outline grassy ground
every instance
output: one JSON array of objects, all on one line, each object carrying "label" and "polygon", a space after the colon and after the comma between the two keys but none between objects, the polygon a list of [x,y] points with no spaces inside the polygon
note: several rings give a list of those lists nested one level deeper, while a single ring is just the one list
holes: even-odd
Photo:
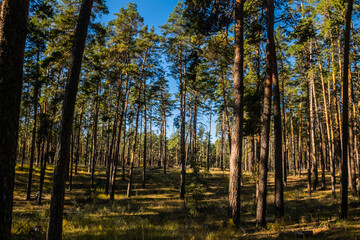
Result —
[{"label": "grassy ground", "polygon": [[[136,168],[135,175],[134,196],[130,198],[125,197],[127,182],[119,180],[114,202],[110,205],[109,198],[104,194],[105,176],[103,167],[97,173],[96,190],[90,190],[90,176],[84,168],[80,168],[79,174],[75,176],[73,190],[66,190],[64,217],[64,239],[200,239],[254,239],[258,238],[301,239],[360,239],[360,206],[354,203],[350,205],[349,220],[343,221],[338,219],[340,204],[340,194],[338,189],[336,200],[331,196],[331,189],[314,192],[311,197],[307,196],[305,175],[298,177],[290,176],[285,191],[285,219],[280,222],[274,220],[273,194],[274,190],[273,175],[270,174],[270,182],[268,198],[268,224],[266,229],[256,229],[255,224],[255,184],[250,174],[244,174],[242,190],[242,205],[241,212],[242,224],[239,229],[235,229],[233,225],[227,218],[227,204],[228,172],[214,170],[209,173],[201,172],[200,177],[195,180],[194,174],[188,173],[187,180],[197,184],[192,184],[187,188],[188,192],[186,201],[179,200],[179,168],[171,168],[165,177],[161,169],[153,168],[148,171],[148,183],[146,189],[141,188],[141,170]],[[14,199],[13,226],[12,231],[15,239],[45,239],[45,235],[49,212],[51,181],[53,170],[50,165],[47,172],[45,183],[43,205],[38,205],[35,201],[31,202],[25,201],[28,168],[16,167],[16,181]],[[33,190],[35,196],[38,190],[39,182],[39,169],[35,167]],[[293,232],[312,231],[313,236],[296,236]],[[356,197],[350,197],[350,202],[356,202]],[[331,183],[328,176],[327,182]]]}]

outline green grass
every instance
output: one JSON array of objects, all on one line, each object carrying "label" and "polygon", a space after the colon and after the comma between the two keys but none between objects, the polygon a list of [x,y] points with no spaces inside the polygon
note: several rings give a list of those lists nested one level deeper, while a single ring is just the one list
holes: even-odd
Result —
[{"label": "green grass", "polygon": [[[306,176],[289,176],[288,184],[285,188],[285,219],[275,222],[274,215],[273,195],[274,189],[273,174],[269,178],[268,211],[268,224],[266,229],[256,229],[255,224],[255,212],[256,208],[255,193],[255,185],[250,174],[245,173],[243,178],[241,216],[242,223],[240,228],[236,229],[227,217],[228,172],[223,172],[215,168],[209,173],[204,174],[201,202],[196,209],[189,195],[185,201],[179,200],[179,168],[170,168],[166,176],[160,169],[153,168],[148,171],[147,185],[145,189],[141,187],[141,168],[135,169],[134,188],[134,197],[126,198],[126,189],[127,183],[118,176],[116,193],[114,202],[110,204],[109,197],[104,194],[105,180],[104,168],[100,167],[96,173],[96,182],[99,187],[95,190],[90,190],[90,175],[84,167],[80,167],[78,175],[74,177],[73,191],[66,190],[64,214],[63,239],[186,239],[232,239],[236,238],[247,239],[266,238],[295,239],[290,233],[300,231],[313,231],[314,235],[308,239],[349,239],[360,238],[360,206],[349,208],[349,220],[345,221],[339,220],[340,197],[339,186],[337,186],[337,198],[333,199],[328,185],[327,190],[313,192],[311,197],[307,197],[306,184]],[[12,230],[14,239],[45,239],[45,234],[48,221],[53,167],[48,166],[44,189],[44,197],[42,206],[32,202],[25,201],[28,169],[26,165],[22,170],[17,166],[16,171],[16,181],[14,197],[13,225]],[[39,168],[35,166],[32,197],[38,192],[39,184]],[[355,201],[356,197],[350,196],[350,202]],[[330,186],[330,180],[328,175],[327,182]],[[187,179],[192,178],[190,173]]]}]

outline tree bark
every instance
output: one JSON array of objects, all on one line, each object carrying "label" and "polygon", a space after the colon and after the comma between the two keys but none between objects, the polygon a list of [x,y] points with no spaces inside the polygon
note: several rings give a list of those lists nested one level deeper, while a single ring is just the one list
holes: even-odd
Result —
[{"label": "tree bark", "polygon": [[13,200],[13,194],[16,162],[18,141],[18,132],[20,108],[24,54],[27,21],[29,4],[29,0],[2,0],[0,3],[0,127],[0,184],[1,188],[0,213],[0,239],[10,240],[11,228]]},{"label": "tree bark", "polygon": [[[272,61],[270,45],[271,38],[269,34],[267,34],[268,36],[266,52],[266,75],[264,91],[264,104],[262,116],[261,137],[261,142],[259,172],[258,195],[257,201],[257,205],[256,218],[257,225],[265,226],[266,222],[266,207],[267,185],[268,164],[269,152],[270,123],[271,115],[271,109],[272,87],[272,78],[273,74],[272,69]],[[273,26],[273,23],[269,17],[269,11],[273,11],[272,0],[264,0],[264,4],[265,10],[267,14],[267,28],[270,34],[270,29],[274,28],[268,26]]]},{"label": "tree bark", "polygon": [[207,150],[207,155],[206,159],[207,165],[207,169],[209,172],[210,166],[210,155],[211,133],[211,129],[212,113],[212,100],[211,102],[210,114],[209,127],[208,137]]},{"label": "tree bark", "polygon": [[349,58],[350,52],[350,33],[351,23],[353,4],[353,0],[348,0],[348,4],[346,14],[345,40],[344,43],[344,65],[343,84],[343,106],[342,139],[343,139],[342,146],[341,171],[341,210],[340,219],[347,219],[348,211],[348,171],[347,167],[348,151],[349,125],[348,120],[349,108],[348,104],[349,104],[348,94],[349,88],[348,89],[349,81],[349,64],[350,56]]},{"label": "tree bark", "polygon": [[57,150],[56,163],[54,171],[54,178],[51,197],[50,211],[50,215],[47,233],[47,240],[62,240],[62,226],[65,190],[65,184],[69,163],[70,138],[72,130],[74,111],[81,67],[82,60],[87,34],[88,27],[90,20],[91,11],[93,3],[93,0],[83,0],[80,11],[80,13],[76,30],[69,75],[65,90],[65,96],[63,104],[60,135]]},{"label": "tree bark", "polygon": [[229,216],[237,227],[240,223],[240,214],[241,174],[242,147],[243,137],[243,96],[244,88],[243,84],[244,76],[244,25],[244,4],[245,0],[236,0],[235,5],[235,49],[234,72],[233,80],[234,86],[234,112],[232,134],[230,162],[229,192]]},{"label": "tree bark", "polygon": [[[330,160],[330,165],[331,183],[332,193],[335,198],[335,186],[336,182],[335,173],[335,159],[334,157],[332,133],[331,134],[332,128],[332,127],[330,123],[331,119],[330,117],[329,119],[329,112],[328,108],[329,104],[327,100],[326,99],[326,94],[324,80],[323,71],[323,67],[320,56],[319,58],[318,56],[318,61],[319,65],[320,75],[322,90],[322,94],[324,107],[324,111],[326,127],[328,149],[328,153]],[[315,39],[315,45],[317,49],[318,53],[319,52],[318,45],[317,47],[317,42]],[[330,96],[330,91],[328,93]]]},{"label": "tree bark", "polygon": [[[275,204],[276,216],[280,218],[284,217],[284,209],[283,184],[287,182],[285,175],[287,170],[287,162],[285,158],[283,165],[282,152],[282,131],[281,104],[280,102],[281,98],[280,94],[278,77],[277,60],[275,43],[274,34],[274,0],[267,0],[266,12],[267,16],[267,44],[269,49],[268,52],[270,60],[268,63],[270,64],[270,69],[273,87],[274,99],[274,124],[275,146]],[[283,108],[285,108],[284,81],[283,77]],[[283,183],[283,171],[285,179]],[[286,132],[286,129],[284,125],[284,132]],[[265,205],[266,203],[266,194],[265,196]],[[286,116],[284,112],[284,119]],[[286,148],[286,152],[288,151]]]},{"label": "tree bark", "polygon": [[[180,199],[184,199],[185,197],[186,166],[185,157],[186,159],[185,152],[185,130],[186,126],[185,124],[186,92],[186,84],[185,79],[183,76],[182,71],[186,72],[186,67],[181,64],[180,69],[180,77],[179,75],[180,83],[180,156],[181,168],[180,189]],[[180,51],[179,57],[181,61],[182,59],[182,51]]]},{"label": "tree bark", "polygon": [[[32,177],[33,171],[33,167],[35,155],[36,136],[37,128],[37,120],[38,104],[39,84],[39,78],[38,74],[39,70],[37,70],[37,78],[34,85],[34,108],[33,123],[32,136],[30,154],[29,173],[28,178],[27,191],[27,195],[26,200],[31,200]],[[38,58],[37,63],[39,60]],[[38,62],[37,65],[39,64]],[[37,68],[38,69],[39,65]]]},{"label": "tree bark", "polygon": [[98,86],[97,88],[97,92],[94,98],[94,111],[93,130],[93,136],[92,151],[93,149],[92,154],[91,181],[91,186],[92,190],[94,188],[95,176],[95,167],[98,153],[97,150],[97,139],[98,125],[99,105],[99,91],[101,91],[101,86]]},{"label": "tree bark", "polygon": [[343,128],[342,135],[343,141],[342,145],[341,172],[341,210],[340,219],[347,219],[348,213],[348,173],[347,169],[348,149],[348,138],[349,134],[348,130],[348,84],[349,80],[348,75],[349,68],[350,38],[350,33],[352,14],[353,4],[353,0],[348,0],[348,3],[346,15],[346,22],[344,46],[344,65],[343,72],[344,70],[343,79],[343,115],[342,130]]}]

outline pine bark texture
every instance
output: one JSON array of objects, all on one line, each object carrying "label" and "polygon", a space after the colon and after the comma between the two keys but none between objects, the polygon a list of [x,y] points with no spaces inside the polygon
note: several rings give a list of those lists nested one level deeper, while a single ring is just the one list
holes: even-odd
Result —
[{"label": "pine bark texture", "polygon": [[58,146],[57,147],[56,163],[54,171],[54,177],[51,198],[49,222],[47,232],[47,240],[62,240],[62,228],[65,190],[66,178],[69,166],[70,140],[73,125],[74,111],[81,67],[82,59],[84,51],[88,28],[89,25],[93,0],[84,0],[82,3],[78,20],[78,24],[76,30],[74,43],[72,52],[72,56],[68,80],[66,86],[62,112],[61,127]]},{"label": "pine bark texture", "polygon": [[[260,150],[259,178],[258,189],[257,207],[256,214],[256,219],[257,225],[264,226],[266,223],[266,207],[267,185],[268,164],[269,150],[270,124],[271,114],[272,83],[272,73],[271,62],[272,60],[269,39],[268,39],[266,51],[266,76],[264,90],[264,97],[262,118]],[[270,10],[269,7],[269,0],[264,0],[264,4],[266,13]],[[270,22],[268,17],[267,20],[267,27]]]},{"label": "pine bark texture", "polygon": [[348,140],[349,136],[348,127],[348,84],[349,80],[348,78],[349,70],[348,65],[349,67],[350,39],[350,32],[353,4],[353,0],[348,0],[348,3],[346,15],[346,22],[344,46],[344,66],[343,70],[344,72],[343,77],[343,108],[342,137],[343,141],[342,142],[342,147],[341,170],[341,211],[340,218],[347,219],[348,213],[348,172],[347,168],[348,150]]},{"label": "pine bark texture", "polygon": [[20,108],[20,102],[22,83],[22,79],[26,33],[26,29],[29,5],[29,0],[2,0],[0,4],[0,72],[0,140],[0,192],[1,196],[0,201],[0,238],[5,240],[10,239],[12,216],[13,196],[14,182],[18,140],[18,132]]},{"label": "pine bark texture", "polygon": [[229,193],[229,215],[237,227],[240,223],[240,190],[242,151],[243,129],[243,96],[244,88],[243,83],[244,75],[243,77],[244,54],[244,4],[245,0],[236,0],[235,5],[235,49],[234,72],[233,82],[234,84],[234,112],[232,132],[232,141],[230,161]]}]

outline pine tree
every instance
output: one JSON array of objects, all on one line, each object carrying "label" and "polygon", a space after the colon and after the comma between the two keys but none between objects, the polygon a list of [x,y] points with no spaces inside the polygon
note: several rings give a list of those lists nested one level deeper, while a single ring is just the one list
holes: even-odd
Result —
[{"label": "pine tree", "polygon": [[13,194],[15,174],[15,167],[17,155],[18,133],[18,128],[20,109],[20,100],[22,84],[22,79],[26,30],[29,4],[29,0],[2,0],[0,3],[0,76],[0,123],[1,127],[0,134],[0,172],[1,170],[0,184],[2,187],[0,205],[0,239],[10,239],[12,215],[13,198]]}]

